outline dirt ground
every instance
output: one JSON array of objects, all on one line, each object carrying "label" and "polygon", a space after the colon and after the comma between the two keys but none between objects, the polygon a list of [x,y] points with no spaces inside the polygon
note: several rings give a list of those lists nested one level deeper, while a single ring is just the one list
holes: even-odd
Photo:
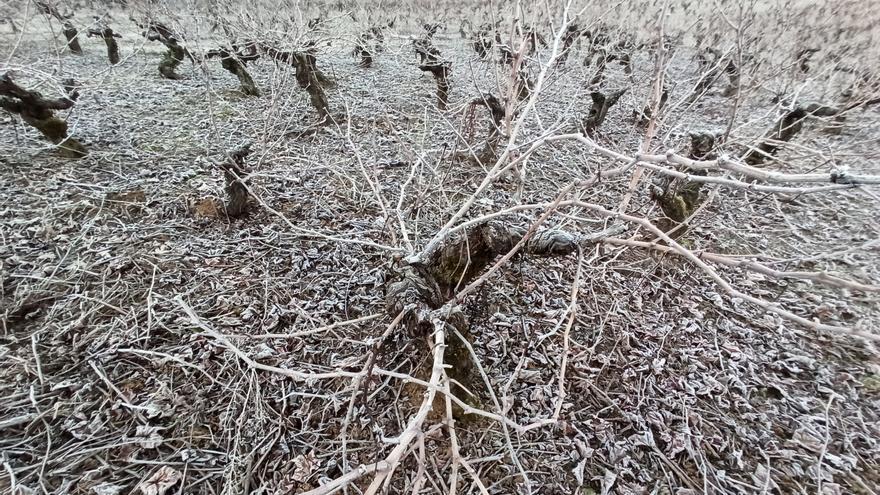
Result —
[{"label": "dirt ground", "polygon": [[[163,80],[155,69],[163,48],[124,30],[121,65],[109,68],[101,40],[83,40],[84,56],[57,55],[41,33],[19,37],[0,25],[0,58],[8,64],[29,87],[62,74],[82,83],[82,96],[68,116],[72,133],[91,150],[86,159],[65,160],[15,115],[0,112],[0,492],[15,487],[19,493],[130,493],[165,466],[180,474],[179,493],[300,493],[385,456],[422,397],[418,386],[377,374],[366,385],[366,397],[352,402],[352,378],[302,381],[255,369],[188,317],[186,307],[257,363],[306,372],[359,371],[388,323],[384,293],[397,250],[408,247],[390,211],[399,203],[412,245],[425,243],[480,183],[488,166],[451,160],[468,142],[479,143],[488,115],[478,112],[475,136],[462,136],[467,104],[482,92],[496,92],[500,66],[480,60],[452,28],[438,35],[437,47],[454,64],[449,111],[434,107],[434,81],[415,67],[410,32],[394,32],[372,68],[359,68],[345,41],[319,46],[318,65],[337,82],[327,95],[340,124],[300,136],[316,117],[289,69],[262,59],[249,67],[264,95],[250,99],[237,91],[237,80],[214,63],[181,65],[182,81]],[[551,414],[561,400],[561,422],[520,434],[486,418],[468,417],[456,424],[460,448],[491,494],[526,493],[524,474],[533,494],[664,493],[875,493],[880,491],[880,362],[873,344],[802,328],[724,293],[706,275],[680,259],[640,250],[603,245],[577,255],[551,259],[516,258],[465,301],[474,352],[500,403],[476,390],[481,406],[524,426]],[[696,251],[750,255],[780,270],[830,271],[866,284],[880,283],[880,191],[866,187],[794,198],[709,187],[707,205],[680,242]],[[860,292],[719,267],[719,273],[738,287],[816,321],[880,333],[880,299],[875,292]],[[880,174],[880,110],[876,106],[849,113],[840,135],[827,132],[827,122],[812,122],[772,164],[777,171],[804,173],[846,166],[853,173]],[[520,204],[550,202],[563,185],[614,165],[576,143],[551,143],[533,155],[522,183],[513,174],[480,198],[470,218]],[[604,88],[630,87],[595,138],[599,144],[634,155],[645,133],[630,117],[646,101],[654,64],[648,52],[636,56],[632,76],[611,65]],[[588,110],[587,68],[578,51],[551,78],[526,131],[526,140],[558,121],[571,131]],[[651,152],[687,151],[689,130],[725,130],[731,104],[718,87],[691,108],[679,107],[661,120]],[[429,479],[421,493],[447,492],[450,461],[443,414],[429,420],[421,445],[400,467],[388,493],[404,493],[416,477],[420,457]],[[229,219],[211,206],[225,194],[218,160],[242,143],[252,143],[250,186],[261,203],[244,219]],[[778,115],[769,83],[745,97],[724,152],[735,156]],[[415,373],[428,357],[412,335],[399,331],[386,342],[374,366],[401,373]],[[613,210],[629,186],[629,174],[573,193]],[[670,67],[671,103],[685,98],[696,77],[690,53],[681,51]],[[584,233],[601,229],[603,220],[574,207],[552,217],[548,225]],[[660,215],[643,183],[627,212],[652,219]],[[581,287],[569,343],[561,338],[578,269]],[[458,493],[480,493],[463,473]],[[822,98],[831,88],[805,88],[806,97]],[[524,227],[535,217],[525,212],[509,219]],[[558,376],[563,354],[569,364],[563,384]]]}]

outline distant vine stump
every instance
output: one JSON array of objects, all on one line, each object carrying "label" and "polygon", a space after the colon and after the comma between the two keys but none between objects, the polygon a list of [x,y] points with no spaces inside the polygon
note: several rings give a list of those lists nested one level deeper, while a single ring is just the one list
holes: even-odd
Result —
[{"label": "distant vine stump", "polygon": [[177,80],[183,78],[175,71],[186,56],[192,61],[196,61],[194,57],[186,48],[181,45],[172,30],[160,23],[154,22],[150,22],[146,25],[138,25],[146,30],[142,33],[145,38],[151,41],[159,41],[168,49],[159,64],[158,69],[161,76],[167,79]]},{"label": "distant vine stump", "polygon": [[503,43],[498,45],[500,56],[499,63],[503,65],[512,65],[514,60],[514,54],[511,48]]},{"label": "distant vine stump", "polygon": [[206,58],[219,57],[223,68],[237,77],[239,81],[241,90],[245,95],[254,96],[260,96],[260,93],[253,79],[247,70],[245,65],[247,61],[254,60],[259,57],[251,54],[236,53],[229,49],[223,48],[216,50],[212,50],[206,53]]},{"label": "distant vine stump", "polygon": [[330,115],[329,104],[322,85],[315,70],[315,56],[305,53],[297,53],[293,56],[296,62],[296,79],[299,86],[307,91],[310,97],[310,101],[317,113],[320,121],[324,122],[329,120]]},{"label": "distant vine stump", "polygon": [[460,153],[455,156],[459,159],[465,157],[480,164],[484,164],[492,162],[497,159],[497,147],[502,135],[501,131],[501,127],[505,114],[504,108],[500,100],[493,95],[488,94],[472,100],[467,109],[465,118],[466,124],[466,134],[468,138],[472,137],[473,131],[475,124],[476,108],[480,106],[484,106],[488,108],[491,117],[490,128],[483,149],[477,153],[475,157],[471,157],[468,153]]},{"label": "distant vine stump", "polygon": [[424,65],[420,65],[419,69],[426,72],[430,72],[433,76],[436,82],[437,87],[436,96],[437,94],[438,108],[441,110],[447,110],[448,96],[450,86],[448,76],[451,72],[451,65],[447,62],[439,63]]},{"label": "distant vine stump", "polygon": [[564,66],[575,42],[583,33],[583,31],[578,24],[570,24],[567,28],[562,38],[563,44],[562,51],[559,56],[557,62],[557,66]]},{"label": "distant vine stump", "polygon": [[270,45],[260,44],[260,48],[277,63],[282,62],[289,64],[295,69],[295,76],[298,86],[306,91],[309,95],[311,104],[318,114],[319,123],[327,123],[331,121],[329,105],[324,88],[333,84],[316,66],[316,58],[314,54],[309,52],[282,51]]},{"label": "distant vine stump", "polygon": [[183,47],[179,45],[175,39],[172,38],[163,42],[168,50],[163,57],[158,66],[158,70],[162,76],[167,79],[177,80],[182,78],[180,75],[176,73],[176,69],[183,60],[185,53]]},{"label": "distant vine stump", "polygon": [[[637,124],[643,127],[647,126],[653,116],[653,111],[650,104],[645,106],[643,110],[640,112],[633,110],[633,118]],[[668,100],[669,94],[668,90],[664,85],[657,108],[658,113],[664,108]]]},{"label": "distant vine stump", "polygon": [[360,61],[359,66],[364,68],[368,68],[372,66],[373,62],[373,56],[366,45],[366,43],[364,43],[359,40],[358,44],[356,45],[353,53],[355,57],[359,57]]},{"label": "distant vine stump", "polygon": [[545,48],[548,46],[545,37],[533,27],[528,25],[522,26],[522,28],[518,23],[515,28],[519,34],[526,42],[527,54],[530,56],[534,55],[539,45]]},{"label": "distant vine stump", "polygon": [[480,27],[480,29],[472,35],[472,47],[481,59],[486,60],[491,56],[491,53],[494,43],[493,39],[490,33],[493,29],[492,24],[485,24]]},{"label": "distant vine stump", "polygon": [[[589,84],[594,87],[599,86],[604,78],[604,74],[607,64],[608,59],[607,54],[603,49],[597,55],[595,61],[595,71],[591,79]],[[589,56],[585,60],[585,66],[593,65]]]},{"label": "distant vine stump", "polygon": [[736,64],[732,61],[726,61],[724,68],[724,73],[728,76],[729,82],[728,86],[722,91],[722,95],[726,97],[736,96],[739,90],[740,84],[740,71]]},{"label": "distant vine stump", "polygon": [[796,63],[798,68],[800,72],[804,74],[808,73],[811,67],[809,63],[811,59],[814,54],[819,52],[819,49],[813,48],[804,48],[799,51],[796,56]]},{"label": "distant vine stump", "polygon": [[360,58],[359,66],[366,68],[371,67],[374,61],[373,48],[370,46],[372,41],[375,40],[375,51],[382,51],[384,40],[383,26],[375,26],[360,34],[356,40],[353,55]]},{"label": "distant vine stump", "polygon": [[804,119],[808,115],[807,111],[803,108],[798,107],[788,112],[779,119],[770,130],[767,131],[762,139],[757,146],[749,150],[742,159],[749,165],[758,165],[764,163],[765,160],[773,156],[783,143],[788,142],[802,130]]},{"label": "distant vine stump", "polygon": [[719,78],[722,70],[722,52],[710,47],[703,50],[699,51],[696,57],[697,67],[697,71],[699,78],[692,92],[685,101],[689,105],[694,103],[707,93]]},{"label": "distant vine stump", "polygon": [[74,25],[69,21],[73,17],[73,13],[62,15],[55,6],[43,1],[34,1],[36,7],[46,15],[56,19],[62,24],[62,32],[67,42],[67,46],[71,53],[82,56],[83,52],[78,40],[78,32]]},{"label": "distant vine stump", "polygon": [[591,135],[604,121],[610,108],[617,103],[620,98],[626,91],[626,89],[617,90],[606,95],[598,90],[591,93],[592,104],[588,115],[583,124],[584,131]]},{"label": "distant vine stump", "polygon": [[71,52],[71,53],[82,56],[83,52],[78,40],[78,32],[76,28],[69,22],[65,22],[63,26],[63,33],[67,41],[67,45]]},{"label": "distant vine stump", "polygon": [[69,158],[82,158],[88,153],[85,147],[75,139],[68,135],[68,123],[54,114],[54,110],[65,110],[70,109],[78,98],[79,94],[72,79],[64,80],[65,97],[54,99],[49,99],[42,96],[39,92],[27,90],[17,85],[12,79],[9,73],[5,73],[0,78],[0,108],[19,115],[24,122],[38,130],[47,140],[57,145],[59,153],[63,156]]},{"label": "distant vine stump", "polygon": [[251,152],[250,146],[244,146],[229,153],[229,160],[222,162],[220,166],[224,174],[225,184],[225,190],[227,197],[225,208],[227,216],[231,218],[236,218],[241,216],[247,214],[250,208],[250,196],[245,181],[248,173],[245,167],[244,160]]},{"label": "distant vine stump", "polygon": [[90,37],[98,37],[102,38],[106,45],[108,58],[111,64],[114,65],[118,64],[120,60],[119,48],[115,38],[121,38],[121,35],[114,33],[112,29],[108,27],[104,27],[100,29],[93,29],[89,30],[88,35]]},{"label": "distant vine stump", "polygon": [[421,65],[428,65],[439,64],[441,55],[440,51],[433,45],[431,39],[420,38],[413,42],[415,52]]}]

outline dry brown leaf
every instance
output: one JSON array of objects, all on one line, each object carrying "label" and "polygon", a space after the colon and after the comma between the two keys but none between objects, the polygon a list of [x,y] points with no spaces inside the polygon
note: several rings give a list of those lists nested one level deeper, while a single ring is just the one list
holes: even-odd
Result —
[{"label": "dry brown leaf", "polygon": [[218,206],[218,201],[214,198],[203,198],[195,202],[194,208],[195,216],[206,218],[215,218],[220,216],[221,209]]},{"label": "dry brown leaf", "polygon": [[163,466],[153,474],[150,478],[143,482],[138,487],[143,495],[164,495],[167,490],[179,482],[182,477],[181,473],[177,470],[169,466]]},{"label": "dry brown leaf", "polygon": [[295,470],[292,476],[292,480],[303,483],[311,476],[317,464],[317,460],[313,451],[305,455],[300,455],[294,458],[293,462],[295,466]]}]

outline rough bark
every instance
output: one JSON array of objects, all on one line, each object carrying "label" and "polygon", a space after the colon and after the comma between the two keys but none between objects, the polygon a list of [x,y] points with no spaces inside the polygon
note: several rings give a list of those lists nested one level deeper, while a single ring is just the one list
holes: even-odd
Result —
[{"label": "rough bark", "polygon": [[179,43],[178,36],[169,28],[158,22],[151,21],[146,24],[137,24],[145,31],[141,34],[150,41],[159,41],[168,49],[158,65],[158,69],[162,77],[175,80],[183,78],[175,71],[186,56],[194,62],[195,58],[188,50]]},{"label": "rough bark", "polygon": [[222,48],[210,51],[206,53],[206,58],[219,57],[223,68],[234,75],[239,79],[241,91],[246,95],[253,96],[259,96],[260,92],[256,84],[246,68],[247,61],[255,60],[259,56],[252,54],[237,53],[232,49]]},{"label": "rough bark", "polygon": [[478,106],[484,106],[488,108],[491,118],[491,125],[483,149],[477,154],[476,159],[479,163],[485,164],[494,161],[497,157],[497,150],[498,144],[501,138],[501,125],[505,115],[504,107],[499,99],[493,95],[487,94],[475,99],[471,101],[467,111],[466,121],[468,121],[468,135],[472,133],[475,111]]},{"label": "rough bark", "polygon": [[307,91],[310,97],[310,102],[318,114],[319,120],[324,121],[328,119],[330,115],[329,104],[322,85],[318,78],[315,69],[315,56],[305,53],[298,53],[294,55],[297,67],[296,79],[299,86]]},{"label": "rough bark", "polygon": [[9,73],[0,76],[0,108],[20,115],[23,121],[38,130],[49,141],[57,145],[60,154],[65,157],[72,158],[81,158],[87,155],[87,149],[75,139],[68,135],[68,125],[66,121],[56,116],[54,110],[66,110],[72,107],[79,95],[73,80],[69,79],[64,82],[66,96],[61,98],[49,99],[42,96],[39,92],[27,90],[17,85],[12,79]]},{"label": "rough bark", "polygon": [[76,28],[69,21],[65,21],[63,25],[63,33],[67,41],[67,45],[71,52],[72,53],[78,55],[83,55],[82,49],[79,43],[78,36],[78,32]]},{"label": "rough bark", "polygon": [[106,26],[99,29],[93,29],[89,30],[88,35],[90,37],[100,37],[104,41],[107,48],[107,52],[108,58],[111,64],[114,65],[118,64],[120,60],[119,48],[115,38],[121,38],[121,35],[114,33],[112,29]]},{"label": "rough bark", "polygon": [[229,153],[229,159],[219,165],[223,171],[225,182],[225,190],[227,197],[225,208],[227,216],[231,218],[236,218],[241,216],[247,214],[250,208],[250,195],[245,182],[248,172],[245,167],[244,160],[251,152],[250,147],[246,145]]},{"label": "rough bark", "polygon": [[[498,222],[489,222],[474,227],[450,239],[426,257],[424,263],[406,265],[391,275],[394,282],[389,284],[386,294],[386,311],[394,318],[403,311],[405,325],[411,335],[421,341],[424,353],[430,350],[430,336],[434,327],[431,312],[445,307],[452,308],[443,315],[446,322],[470,342],[467,318],[457,305],[460,301],[453,300],[457,292],[466,286],[487,269],[498,256],[508,253],[530,233],[527,229]],[[546,230],[535,234],[526,240],[519,253],[525,256],[547,257],[568,255],[576,251],[582,246],[602,238],[609,234],[586,236],[556,230]],[[482,391],[482,383],[477,374],[466,345],[457,338],[451,337],[447,339],[447,373],[453,382],[452,392],[466,402],[470,402],[458,384],[475,393]],[[462,411],[455,407],[453,413],[458,416]]]},{"label": "rough bark", "polygon": [[563,36],[562,40],[563,44],[562,49],[557,61],[557,66],[564,66],[566,62],[574,44],[580,36],[584,34],[584,30],[582,30],[578,24],[574,23],[568,26]]},{"label": "rough bark", "polygon": [[163,40],[163,44],[166,46],[167,50],[160,62],[158,66],[159,73],[165,78],[175,80],[183,78],[176,71],[176,69],[184,59],[185,55],[184,49],[174,38]]},{"label": "rough bark", "polygon": [[[651,190],[651,195],[657,202],[665,216],[664,221],[657,222],[657,226],[662,230],[667,232],[677,227],[675,238],[686,232],[687,226],[679,226],[691,216],[701,202],[700,195],[703,183],[692,181],[685,181],[674,187],[671,182],[666,184],[665,187],[653,186]],[[689,158],[696,160],[708,160],[716,158],[715,150],[717,134],[709,132],[690,132],[691,146]],[[706,171],[687,171],[693,175],[706,175]]]},{"label": "rough bark", "polygon": [[447,62],[443,62],[441,63],[421,65],[420,64],[419,69],[426,72],[430,72],[433,76],[437,85],[437,92],[438,108],[441,110],[446,110],[448,103],[448,95],[450,86],[448,76],[451,72],[451,65]]},{"label": "rough bark", "polygon": [[78,38],[78,32],[76,28],[70,21],[74,14],[62,15],[56,7],[46,2],[40,1],[34,1],[36,7],[46,15],[56,19],[62,24],[62,32],[67,42],[67,46],[71,53],[78,55],[82,55],[82,50]]},{"label": "rough bark", "polygon": [[610,108],[617,103],[621,96],[626,92],[626,88],[606,94],[598,91],[591,92],[592,105],[588,115],[583,123],[583,127],[586,133],[592,134],[604,121]]},{"label": "rough bark", "polygon": [[746,163],[750,165],[757,165],[761,164],[768,158],[774,156],[777,150],[781,147],[783,143],[788,142],[802,130],[804,120],[808,114],[804,108],[798,107],[786,113],[767,131],[762,139],[757,146],[749,150],[743,158]]},{"label": "rough bark", "polygon": [[277,62],[284,62],[294,67],[296,71],[296,81],[301,88],[306,90],[310,97],[310,102],[318,114],[319,122],[328,122],[330,117],[329,104],[323,87],[331,84],[328,78],[317,68],[315,55],[306,51],[301,52],[283,51],[269,45],[262,44],[261,47],[265,53]]}]

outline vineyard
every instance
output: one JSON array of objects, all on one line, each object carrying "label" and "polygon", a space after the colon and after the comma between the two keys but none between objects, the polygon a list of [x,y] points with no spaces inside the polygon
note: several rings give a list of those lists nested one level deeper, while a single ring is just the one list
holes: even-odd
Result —
[{"label": "vineyard", "polygon": [[847,1],[593,2],[341,1],[287,2],[208,0],[52,1],[0,0],[0,472],[0,492],[17,494],[536,494],[877,494],[880,483],[880,3]]}]

